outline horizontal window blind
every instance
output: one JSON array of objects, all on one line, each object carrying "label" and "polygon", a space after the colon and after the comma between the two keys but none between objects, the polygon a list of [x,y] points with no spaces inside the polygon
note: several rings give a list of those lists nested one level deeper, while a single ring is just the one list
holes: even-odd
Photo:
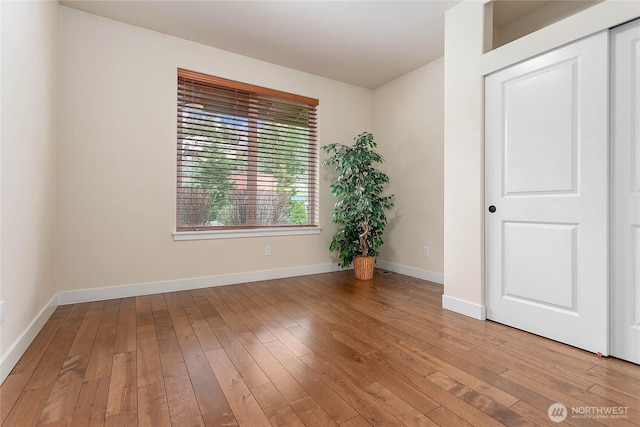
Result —
[{"label": "horizontal window blind", "polygon": [[177,151],[177,231],[253,228],[318,226],[318,148],[316,138],[316,112],[318,100],[189,71],[178,68]]}]

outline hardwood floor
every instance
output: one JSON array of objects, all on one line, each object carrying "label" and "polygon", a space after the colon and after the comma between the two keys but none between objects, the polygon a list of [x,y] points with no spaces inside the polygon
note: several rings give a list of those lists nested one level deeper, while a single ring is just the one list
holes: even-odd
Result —
[{"label": "hardwood floor", "polygon": [[63,306],[59,306],[0,389],[2,426],[56,425],[155,426],[370,426],[496,426],[555,425],[548,416],[549,406],[559,401],[567,407],[565,425],[640,426],[640,366],[609,358],[604,358],[489,321],[478,321],[441,309],[442,286],[393,273],[378,271],[372,282],[354,281],[351,271],[333,273]]}]

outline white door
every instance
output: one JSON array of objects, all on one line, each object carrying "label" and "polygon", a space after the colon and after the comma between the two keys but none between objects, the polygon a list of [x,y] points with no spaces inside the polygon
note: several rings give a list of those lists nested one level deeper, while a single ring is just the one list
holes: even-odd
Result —
[{"label": "white door", "polygon": [[608,249],[608,32],[603,32],[487,76],[485,83],[485,187],[486,209],[485,214],[487,317],[492,320],[594,352],[608,353]]},{"label": "white door", "polygon": [[611,149],[611,258],[610,294],[611,298],[610,349],[612,355],[640,364],[640,20],[636,20],[623,26],[614,29],[611,33]]}]

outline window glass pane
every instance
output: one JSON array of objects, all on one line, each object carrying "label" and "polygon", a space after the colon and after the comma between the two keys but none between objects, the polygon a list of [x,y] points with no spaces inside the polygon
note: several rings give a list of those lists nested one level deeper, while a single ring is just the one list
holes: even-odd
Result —
[{"label": "window glass pane", "polygon": [[177,229],[182,230],[226,228],[301,226],[317,226],[317,147],[315,139],[315,106],[298,101],[230,88],[191,78],[181,78],[179,73],[178,86],[178,134]]}]

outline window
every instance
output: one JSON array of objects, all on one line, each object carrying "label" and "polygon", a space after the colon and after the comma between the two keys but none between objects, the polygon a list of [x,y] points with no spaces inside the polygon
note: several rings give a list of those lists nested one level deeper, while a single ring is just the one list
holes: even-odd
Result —
[{"label": "window", "polygon": [[177,152],[177,231],[278,228],[285,227],[318,227],[318,150],[316,138],[316,110],[318,100],[180,69],[178,69]]}]

